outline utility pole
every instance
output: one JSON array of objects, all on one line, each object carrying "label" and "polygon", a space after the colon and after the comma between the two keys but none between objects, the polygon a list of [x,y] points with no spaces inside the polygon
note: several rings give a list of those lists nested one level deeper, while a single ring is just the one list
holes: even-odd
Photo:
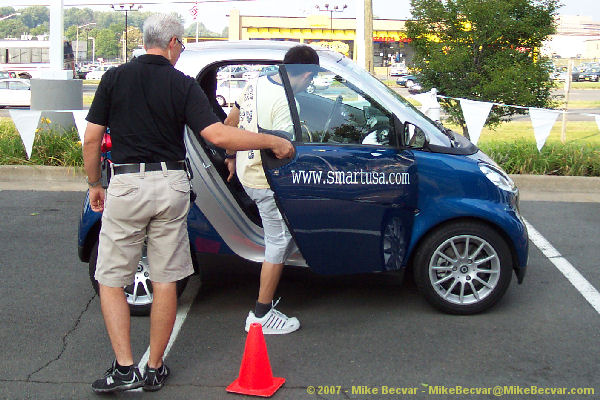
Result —
[{"label": "utility pole", "polygon": [[372,73],[374,69],[373,68],[373,23],[372,0],[356,0],[355,4],[357,17],[356,24],[355,44],[356,54],[356,60],[359,66]]},{"label": "utility pole", "polygon": [[572,76],[573,60],[569,59],[567,75],[565,78],[565,83],[564,87],[565,95],[564,111],[562,115],[561,143],[562,141],[563,145],[566,141],[566,129],[567,119],[568,105],[570,94],[570,89]]},{"label": "utility pole", "polygon": [[369,73],[373,74],[374,70],[373,61],[373,17],[372,0],[364,0],[364,13],[365,17],[364,32],[365,59],[365,68]]}]

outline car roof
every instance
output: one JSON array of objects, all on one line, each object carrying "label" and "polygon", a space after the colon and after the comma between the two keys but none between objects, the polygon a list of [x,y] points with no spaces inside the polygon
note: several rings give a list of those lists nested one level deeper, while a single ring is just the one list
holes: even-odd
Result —
[{"label": "car roof", "polygon": [[[176,66],[177,69],[188,75],[196,77],[200,71],[210,64],[226,61],[232,61],[241,62],[250,61],[259,62],[263,60],[267,62],[277,61],[282,62],[285,54],[290,48],[299,45],[299,42],[259,40],[257,41],[207,41],[203,42],[186,44],[186,50],[182,54]],[[341,54],[328,49],[310,45],[317,51],[321,64],[329,62],[337,62],[343,57]]]}]

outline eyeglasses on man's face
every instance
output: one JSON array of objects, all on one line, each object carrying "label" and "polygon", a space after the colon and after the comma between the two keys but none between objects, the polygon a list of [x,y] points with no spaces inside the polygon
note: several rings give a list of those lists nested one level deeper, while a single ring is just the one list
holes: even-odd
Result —
[{"label": "eyeglasses on man's face", "polygon": [[179,38],[175,37],[176,41],[181,45],[181,51],[182,53],[185,49],[185,45],[181,42]]}]

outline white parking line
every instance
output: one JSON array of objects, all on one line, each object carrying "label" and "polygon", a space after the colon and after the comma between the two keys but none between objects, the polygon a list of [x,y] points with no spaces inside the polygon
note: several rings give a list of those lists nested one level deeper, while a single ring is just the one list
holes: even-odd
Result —
[{"label": "white parking line", "polygon": [[[185,291],[180,298],[173,330],[169,341],[164,353],[163,358],[166,358],[173,344],[176,339],[183,324],[187,316],[192,304],[198,293],[201,285],[200,279],[195,276],[191,276]],[[143,374],[144,370],[149,358],[150,348],[148,347],[146,351],[138,363],[138,367]],[[139,388],[132,391],[140,391],[143,389]]]},{"label": "white parking line", "polygon": [[528,221],[524,220],[528,230],[529,238],[538,248],[557,268],[594,308],[600,314],[600,294],[579,271],[554,248]]}]

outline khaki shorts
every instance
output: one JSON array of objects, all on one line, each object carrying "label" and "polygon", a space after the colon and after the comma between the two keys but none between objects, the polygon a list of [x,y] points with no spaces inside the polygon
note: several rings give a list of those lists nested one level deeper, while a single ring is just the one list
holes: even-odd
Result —
[{"label": "khaki shorts", "polygon": [[122,287],[133,283],[144,242],[147,236],[148,246],[147,251],[150,279],[156,282],[174,282],[192,274],[194,270],[192,265],[187,227],[187,217],[190,205],[190,185],[186,172],[181,170],[157,171],[114,175],[106,192],[105,203],[99,240],[98,256],[95,277],[101,284],[111,287]]}]

